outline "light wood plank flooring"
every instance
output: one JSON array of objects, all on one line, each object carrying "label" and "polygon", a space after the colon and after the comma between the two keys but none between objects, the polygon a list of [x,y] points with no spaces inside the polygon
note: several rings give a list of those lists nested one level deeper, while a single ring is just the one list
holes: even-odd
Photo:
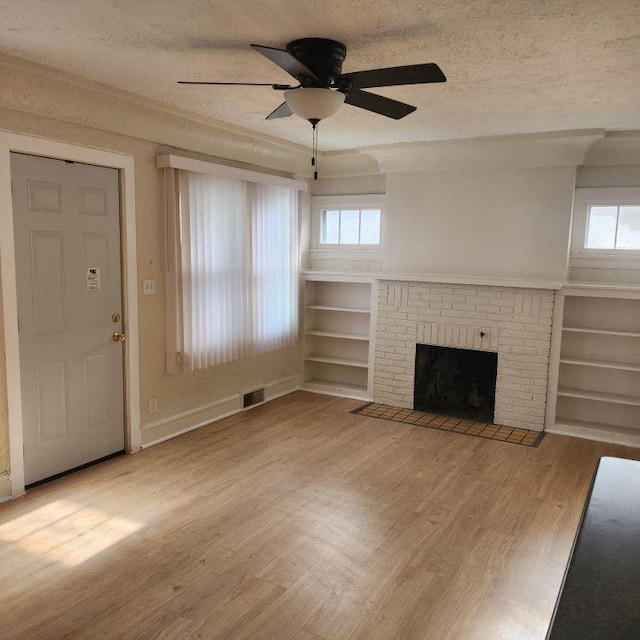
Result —
[{"label": "light wood plank flooring", "polygon": [[131,456],[120,457],[31,490],[26,497],[0,506],[0,638],[25,640],[96,639],[370,640],[409,639],[438,640],[543,640],[594,468],[600,455],[639,457],[640,451],[551,435],[536,449],[349,414],[359,402],[299,392]]}]

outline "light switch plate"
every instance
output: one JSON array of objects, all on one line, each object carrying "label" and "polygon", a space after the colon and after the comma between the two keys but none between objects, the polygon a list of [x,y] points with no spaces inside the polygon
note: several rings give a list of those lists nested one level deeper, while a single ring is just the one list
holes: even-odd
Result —
[{"label": "light switch plate", "polygon": [[154,278],[150,280],[143,280],[143,295],[155,295],[156,291],[156,282]]}]

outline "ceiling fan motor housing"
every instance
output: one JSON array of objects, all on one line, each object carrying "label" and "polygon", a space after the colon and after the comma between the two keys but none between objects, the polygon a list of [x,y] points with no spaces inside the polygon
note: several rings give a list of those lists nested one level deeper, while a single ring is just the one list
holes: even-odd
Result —
[{"label": "ceiling fan motor housing", "polygon": [[317,76],[319,81],[300,79],[303,86],[316,87],[326,87],[332,84],[335,78],[342,74],[342,65],[346,56],[346,45],[330,39],[314,38],[305,38],[291,41],[285,49]]}]

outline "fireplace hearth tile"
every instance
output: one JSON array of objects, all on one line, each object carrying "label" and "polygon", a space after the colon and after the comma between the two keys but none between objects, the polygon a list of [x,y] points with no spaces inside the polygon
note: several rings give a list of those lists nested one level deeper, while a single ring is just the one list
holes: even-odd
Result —
[{"label": "fireplace hearth tile", "polygon": [[509,443],[532,447],[537,447],[544,437],[544,433],[520,428],[515,428],[453,417],[445,415],[402,408],[376,403],[368,403],[355,409],[352,413],[364,416],[406,424],[419,427],[423,427],[467,435]]}]

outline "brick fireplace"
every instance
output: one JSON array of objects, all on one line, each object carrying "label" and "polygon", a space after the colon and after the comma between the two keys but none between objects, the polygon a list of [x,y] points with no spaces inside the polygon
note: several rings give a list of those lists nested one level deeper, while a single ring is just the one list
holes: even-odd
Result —
[{"label": "brick fireplace", "polygon": [[416,344],[422,344],[496,352],[498,357],[495,398],[495,424],[542,431],[544,425],[554,294],[553,290],[511,287],[380,280],[379,286],[375,351],[374,401],[413,409]]}]

